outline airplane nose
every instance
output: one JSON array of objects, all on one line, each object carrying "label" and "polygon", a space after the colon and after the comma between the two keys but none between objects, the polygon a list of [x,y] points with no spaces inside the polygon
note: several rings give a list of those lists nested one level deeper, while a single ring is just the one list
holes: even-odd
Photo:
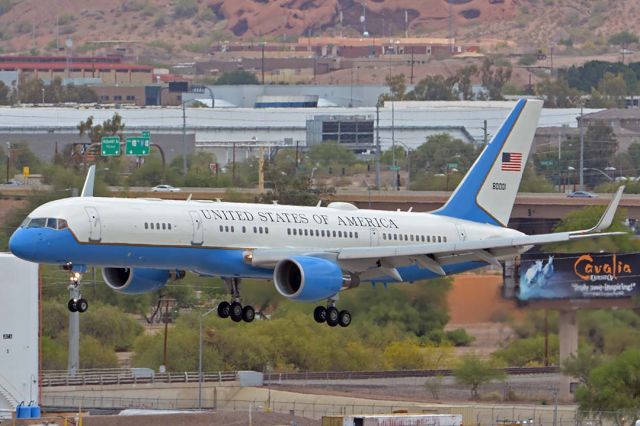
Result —
[{"label": "airplane nose", "polygon": [[34,251],[34,242],[26,235],[27,233],[22,229],[17,229],[10,238],[9,243],[9,249],[11,253],[20,258],[25,260],[29,260],[33,257]]}]

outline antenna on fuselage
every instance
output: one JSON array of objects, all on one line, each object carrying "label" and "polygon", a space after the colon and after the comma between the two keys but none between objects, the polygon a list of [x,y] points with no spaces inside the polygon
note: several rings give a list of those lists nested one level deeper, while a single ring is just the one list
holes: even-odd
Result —
[{"label": "antenna on fuselage", "polygon": [[95,165],[91,165],[88,170],[84,185],[80,197],[93,197],[94,184],[95,178],[95,171],[96,167]]}]

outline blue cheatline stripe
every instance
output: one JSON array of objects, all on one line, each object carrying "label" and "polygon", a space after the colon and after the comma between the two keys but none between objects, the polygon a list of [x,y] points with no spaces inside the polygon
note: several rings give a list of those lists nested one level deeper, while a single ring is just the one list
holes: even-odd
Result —
[{"label": "blue cheatline stripe", "polygon": [[433,214],[495,225],[504,226],[500,223],[477,204],[476,198],[488,174],[501,151],[518,118],[526,104],[526,100],[521,99],[512,111],[498,132],[484,150],[470,171],[466,175],[461,184],[443,207],[433,212]]}]

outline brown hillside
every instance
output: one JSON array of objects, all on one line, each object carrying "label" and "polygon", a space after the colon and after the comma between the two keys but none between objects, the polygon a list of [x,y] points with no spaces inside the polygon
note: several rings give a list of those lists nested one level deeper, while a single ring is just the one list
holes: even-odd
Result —
[{"label": "brown hillside", "polygon": [[212,41],[229,40],[291,40],[300,35],[361,35],[364,27],[360,20],[364,3],[367,31],[372,37],[404,34],[405,28],[410,35],[446,36],[449,32],[449,14],[451,10],[451,28],[458,39],[478,44],[483,39],[509,40],[519,42],[524,46],[543,46],[565,39],[596,48],[613,32],[636,29],[640,23],[640,4],[635,0],[622,0],[611,2],[603,0],[301,0],[4,0],[0,2],[0,47],[5,52],[23,52],[54,53],[57,47],[63,47],[67,38],[72,38],[76,53],[104,53],[103,48],[126,44],[130,53],[151,55],[157,60],[163,58],[205,56]]}]

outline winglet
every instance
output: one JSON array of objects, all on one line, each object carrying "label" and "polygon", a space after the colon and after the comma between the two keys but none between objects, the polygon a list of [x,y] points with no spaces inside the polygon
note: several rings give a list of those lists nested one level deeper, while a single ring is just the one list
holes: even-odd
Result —
[{"label": "winglet", "polygon": [[610,227],[612,223],[615,214],[621,199],[625,186],[620,186],[617,190],[599,221],[594,227],[587,231],[587,233],[593,233],[600,232]]},{"label": "winglet", "polygon": [[95,165],[91,165],[88,170],[87,176],[80,196],[83,197],[93,197],[94,184],[95,178]]}]

